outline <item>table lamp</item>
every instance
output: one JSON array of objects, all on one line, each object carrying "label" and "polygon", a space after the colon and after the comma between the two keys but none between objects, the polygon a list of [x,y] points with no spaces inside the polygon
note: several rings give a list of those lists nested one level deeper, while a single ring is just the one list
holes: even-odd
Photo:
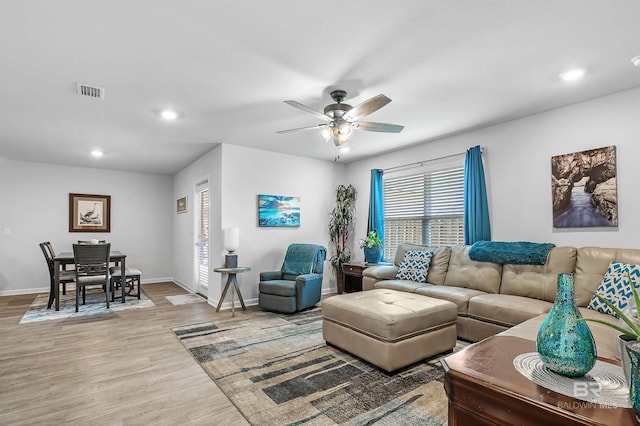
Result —
[{"label": "table lamp", "polygon": [[237,255],[233,253],[238,249],[239,243],[239,228],[235,227],[231,227],[224,230],[224,248],[229,252],[225,256],[225,261],[224,266],[227,268],[235,268],[238,266],[237,259]]}]

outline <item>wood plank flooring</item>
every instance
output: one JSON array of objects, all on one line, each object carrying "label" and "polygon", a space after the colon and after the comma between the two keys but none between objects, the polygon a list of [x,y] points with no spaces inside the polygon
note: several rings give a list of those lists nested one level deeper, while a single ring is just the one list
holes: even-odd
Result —
[{"label": "wood plank flooring", "polygon": [[[19,320],[37,295],[0,296],[0,425],[248,425],[244,418],[174,336],[170,329],[175,326],[186,325],[231,315],[230,311],[216,312],[207,302],[174,306],[163,297],[187,292],[173,283],[144,284],[143,289],[157,307],[108,314],[19,325]],[[236,309],[236,315],[243,315],[242,310]]]}]

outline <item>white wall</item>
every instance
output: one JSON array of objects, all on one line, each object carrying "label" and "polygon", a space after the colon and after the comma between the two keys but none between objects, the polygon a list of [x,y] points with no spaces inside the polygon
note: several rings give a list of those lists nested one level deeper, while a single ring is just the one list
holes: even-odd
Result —
[{"label": "white wall", "polygon": [[[483,155],[488,189],[493,240],[552,242],[558,245],[640,248],[640,203],[637,186],[640,181],[640,168],[637,163],[640,156],[640,89],[633,89],[582,103],[420,145],[407,149],[350,164],[347,171],[347,179],[355,183],[360,192],[357,205],[358,226],[355,239],[362,239],[366,231],[370,169],[392,167],[464,152],[470,147],[480,145],[486,149]],[[602,147],[614,144],[617,148],[619,223],[618,228],[590,228],[554,229],[552,225],[551,186],[551,156]],[[354,253],[363,260],[362,250],[356,249]]]},{"label": "white wall", "polygon": [[[143,274],[143,282],[168,280],[172,277],[171,236],[171,211],[172,213],[171,176],[105,170],[13,161],[0,158],[0,295],[49,291],[49,276],[44,257],[38,245],[42,241],[50,241],[57,252],[72,251],[72,243],[80,239],[98,238],[110,241],[113,249],[127,253],[127,263],[140,269]],[[69,193],[111,195],[111,233],[68,233],[68,219]],[[10,228],[12,235],[5,235],[5,228]]]},{"label": "white wall", "polygon": [[[215,185],[216,190],[210,194],[211,227],[210,249],[209,299],[211,304],[216,304],[220,297],[226,276],[213,272],[213,268],[223,264],[225,251],[222,242],[222,229],[237,226],[240,230],[240,245],[237,252],[240,265],[251,267],[252,271],[238,275],[239,284],[246,304],[257,304],[259,272],[279,270],[287,247],[290,243],[299,242],[321,244],[329,249],[328,216],[337,185],[345,182],[346,169],[345,165],[242,147],[222,144],[211,153],[181,171],[174,179],[174,198],[178,198],[191,191],[196,180],[205,174],[211,175],[210,186]],[[301,201],[301,226],[296,228],[259,228],[257,220],[257,194],[299,196]],[[193,277],[193,251],[188,245],[193,246],[193,217],[183,213],[174,219],[175,226],[174,235],[176,276],[186,288],[195,288]],[[336,288],[330,265],[325,263],[323,291],[329,291]]]},{"label": "white wall", "polygon": [[219,192],[218,188],[220,183],[220,168],[221,147],[218,146],[175,175],[173,181],[173,201],[175,205],[177,199],[187,196],[188,209],[186,213],[177,214],[174,207],[173,214],[173,240],[174,278],[177,283],[189,290],[196,291],[196,282],[197,278],[195,266],[196,219],[195,210],[195,195],[196,185],[205,180],[209,181],[210,195],[210,216],[211,242],[219,242],[219,212],[216,206],[219,199]]}]

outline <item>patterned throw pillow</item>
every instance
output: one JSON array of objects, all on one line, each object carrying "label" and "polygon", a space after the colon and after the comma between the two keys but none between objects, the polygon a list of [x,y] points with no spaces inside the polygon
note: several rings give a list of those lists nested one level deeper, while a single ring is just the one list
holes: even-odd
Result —
[{"label": "patterned throw pillow", "polygon": [[423,283],[427,283],[427,277],[430,261],[433,255],[431,252],[425,251],[408,250],[405,254],[402,262],[400,265],[396,275],[396,279],[407,280]]},{"label": "patterned throw pillow", "polygon": [[[626,307],[633,296],[627,274],[628,271],[634,282],[638,283],[640,276],[640,266],[633,264],[627,264],[611,261],[606,273],[597,289],[595,293],[605,298],[621,310]],[[607,305],[594,295],[589,303],[588,308],[617,317],[617,314]]]}]

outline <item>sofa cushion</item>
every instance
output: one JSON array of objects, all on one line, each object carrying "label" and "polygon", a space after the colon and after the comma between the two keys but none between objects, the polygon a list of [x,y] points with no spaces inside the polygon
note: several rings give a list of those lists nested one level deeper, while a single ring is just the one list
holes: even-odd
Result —
[{"label": "sofa cushion", "polygon": [[379,289],[391,289],[411,293],[415,293],[417,289],[427,286],[431,287],[433,284],[424,283],[420,283],[412,281],[393,279],[395,280],[387,280],[379,281],[374,284],[374,288]]},{"label": "sofa cushion", "polygon": [[[629,264],[611,261],[604,277],[594,293],[606,299],[618,308],[622,310],[628,306],[630,300],[633,296],[628,276],[629,273],[633,280],[637,280],[640,275],[640,266],[633,264]],[[612,315],[618,317],[614,310],[596,296],[595,294],[591,299],[587,307],[605,314]]]},{"label": "sofa cushion", "polygon": [[519,296],[500,294],[487,294],[471,298],[469,302],[468,316],[483,321],[509,327],[513,326],[541,314],[546,313],[550,310],[552,303],[545,301]]},{"label": "sofa cushion", "polygon": [[453,246],[451,250],[449,265],[444,282],[446,286],[464,287],[489,293],[498,293],[500,288],[500,282],[502,269],[502,265],[486,262],[479,262],[471,260],[468,255],[469,246]]},{"label": "sofa cushion", "polygon": [[640,250],[636,249],[626,249],[593,247],[583,247],[577,249],[577,254],[575,274],[574,278],[576,303],[580,307],[586,307],[592,298],[592,292],[595,292],[607,270],[611,261],[626,263],[640,264]]},{"label": "sofa cushion", "polygon": [[459,315],[466,316],[468,312],[468,306],[469,300],[473,297],[488,294],[481,291],[459,287],[430,285],[426,285],[416,288],[415,293],[418,294],[449,301],[456,304]]},{"label": "sofa cushion", "polygon": [[503,265],[500,289],[500,293],[533,298],[553,302],[555,298],[557,286],[557,275],[561,273],[573,273],[575,268],[577,252],[574,247],[555,247],[550,251],[545,265],[535,265],[507,264]]},{"label": "sofa cushion", "polygon": [[418,250],[407,250],[402,262],[399,266],[398,270],[396,274],[396,279],[407,280],[422,283],[427,283],[427,275],[429,268],[429,264],[432,257],[432,253],[428,251]]},{"label": "sofa cushion", "polygon": [[411,244],[400,244],[397,249],[394,263],[397,268],[402,263],[406,251],[411,250],[417,250],[428,251],[432,253],[427,279],[428,283],[440,285],[444,284],[445,276],[446,276],[450,259],[450,247],[433,247]]}]

